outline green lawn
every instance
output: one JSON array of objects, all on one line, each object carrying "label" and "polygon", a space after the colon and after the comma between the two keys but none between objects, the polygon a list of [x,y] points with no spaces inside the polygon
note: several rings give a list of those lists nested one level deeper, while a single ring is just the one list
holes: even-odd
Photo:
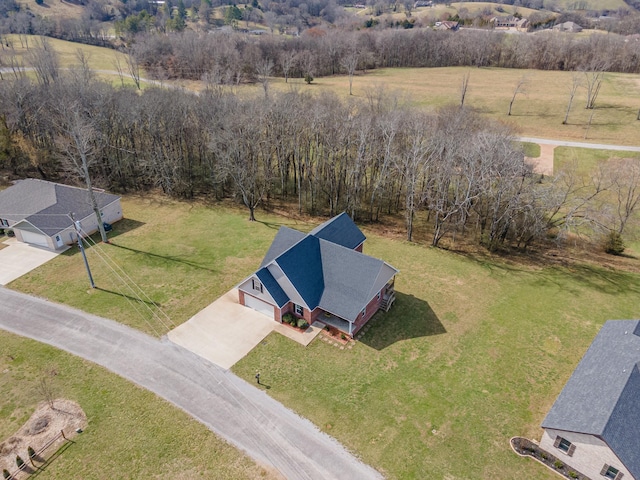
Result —
[{"label": "green lawn", "polygon": [[640,289],[640,276],[592,267],[523,267],[496,260],[471,258],[421,246],[381,238],[368,232],[365,252],[387,260],[402,271],[396,281],[397,303],[387,315],[379,313],[371,328],[352,350],[341,350],[318,340],[305,349],[274,334],[233,368],[235,372],[248,380],[257,369],[271,388],[268,393],[294,409],[351,448],[392,479],[432,478],[468,479],[475,478],[523,478],[552,479],[557,477],[541,466],[512,454],[507,441],[515,434],[540,439],[540,423],[604,320],[637,316],[637,300]]},{"label": "green lawn", "polygon": [[51,384],[57,396],[76,400],[87,414],[88,426],[60,456],[53,461],[40,478],[49,480],[90,479],[152,479],[157,478],[192,479],[271,479],[280,478],[264,469],[189,416],[153,394],[97,366],[51,347],[0,331],[0,434],[0,441],[5,440],[21,427],[44,398],[38,394],[38,383],[44,373],[54,370],[57,374],[51,377]]},{"label": "green lawn", "polygon": [[532,158],[539,158],[541,154],[541,148],[539,144],[527,142],[522,142],[522,146],[525,156]]},{"label": "green lawn", "polygon": [[[237,208],[209,208],[204,205],[184,203],[158,197],[128,197],[122,201],[125,220],[115,224],[111,244],[87,249],[87,255],[98,290],[90,290],[84,266],[76,247],[69,250],[36,271],[13,282],[11,288],[38,295],[116,320],[157,336],[167,333],[171,322],[175,325],[181,324],[252,273],[261,260],[279,224],[283,222],[295,228],[295,224],[285,220],[258,214],[258,220],[270,220],[273,224],[246,221],[249,213]],[[148,297],[141,296],[142,302],[135,297],[133,284],[141,286]],[[130,277],[125,285],[119,278]],[[158,310],[150,301],[160,305]],[[116,266],[112,270],[112,259]]]},{"label": "green lawn", "polygon": [[578,173],[587,174],[593,171],[599,163],[607,161],[612,158],[635,158],[640,159],[640,152],[632,152],[592,149],[569,147],[557,147],[554,151],[554,171],[556,172],[573,164],[577,166]]},{"label": "green lawn", "polygon": [[[273,333],[233,369],[250,382],[258,369],[271,394],[333,436],[392,479],[435,478],[465,479],[478,478],[556,478],[544,468],[511,452],[507,442],[513,434],[539,438],[541,421],[604,320],[637,316],[640,275],[589,266],[529,266],[500,258],[468,256],[379,236],[374,229],[366,228],[365,252],[390,262],[401,270],[396,282],[398,301],[389,314],[378,314],[365,336],[349,351],[316,341],[306,348]],[[306,230],[320,222],[299,222],[258,212],[259,222],[247,222],[247,211],[233,207],[199,205],[152,198],[126,197],[122,204],[128,220],[117,225],[112,245],[103,247],[156,302],[179,324],[255,270],[280,225]],[[139,316],[126,298],[102,290],[89,294],[80,255],[70,252],[10,285],[14,288],[96,312],[153,333],[165,327]],[[98,285],[107,290],[117,290],[96,256],[97,249],[88,250]],[[415,225],[419,231],[425,219],[418,217]]]}]

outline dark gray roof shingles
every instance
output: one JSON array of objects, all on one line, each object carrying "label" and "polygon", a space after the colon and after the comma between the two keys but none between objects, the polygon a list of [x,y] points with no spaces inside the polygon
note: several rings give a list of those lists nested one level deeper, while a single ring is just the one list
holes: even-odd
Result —
[{"label": "dark gray roof shingles", "polygon": [[[26,220],[47,235],[52,236],[71,226],[72,222],[68,214],[74,212],[76,220],[89,216],[92,212],[87,190],[35,179],[26,179],[5,190],[0,193],[0,218],[9,218],[15,220]],[[118,196],[95,190],[96,201],[101,209],[119,199]]]},{"label": "dark gray roof shingles", "polygon": [[313,229],[310,233],[318,238],[323,239],[350,249],[354,249],[367,239],[364,235],[347,214],[343,212]]},{"label": "dark gray roof shingles", "polygon": [[323,269],[321,260],[319,240],[313,236],[308,235],[291,248],[286,251],[275,260],[284,273],[289,279],[304,300],[308,307],[312,310],[318,306],[324,289]]},{"label": "dark gray roof shingles", "polygon": [[281,226],[274,239],[261,264],[261,268],[267,265],[273,260],[307,236],[303,233],[285,226]]},{"label": "dark gray roof shingles", "polygon": [[542,427],[601,436],[635,477],[640,479],[640,457],[632,446],[640,445],[640,376],[637,365],[640,360],[640,320],[615,320],[606,322],[592,343],[542,423]]}]

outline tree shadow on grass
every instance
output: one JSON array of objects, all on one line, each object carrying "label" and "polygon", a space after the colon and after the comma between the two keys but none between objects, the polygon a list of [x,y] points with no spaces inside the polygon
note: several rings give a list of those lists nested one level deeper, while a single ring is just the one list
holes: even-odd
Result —
[{"label": "tree shadow on grass", "polygon": [[445,334],[446,330],[427,302],[414,296],[396,291],[396,301],[388,312],[379,311],[369,323],[370,328],[358,341],[377,350],[382,350],[400,341],[417,338]]},{"label": "tree shadow on grass", "polygon": [[139,254],[145,255],[156,259],[160,259],[164,261],[174,262],[183,264],[194,268],[208,271],[216,274],[216,270],[211,268],[205,267],[197,263],[181,259],[175,256],[165,255],[161,255],[153,253],[140,250],[110,242],[110,245],[119,248],[123,249]]}]

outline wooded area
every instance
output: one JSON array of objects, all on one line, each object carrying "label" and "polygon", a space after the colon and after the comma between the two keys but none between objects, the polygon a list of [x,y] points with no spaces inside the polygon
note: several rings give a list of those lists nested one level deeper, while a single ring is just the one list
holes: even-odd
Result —
[{"label": "wooded area", "polygon": [[87,163],[96,185],[118,192],[141,191],[158,188],[168,195],[184,198],[234,196],[249,209],[252,220],[257,206],[277,200],[296,205],[299,212],[314,215],[346,211],[357,220],[378,221],[383,214],[405,214],[407,239],[414,239],[414,220],[419,212],[431,230],[428,240],[437,246],[444,237],[468,236],[493,249],[508,245],[524,248],[552,233],[559,238],[572,231],[596,238],[613,230],[621,235],[627,228],[640,195],[637,189],[640,171],[637,159],[606,164],[593,178],[586,179],[572,171],[560,172],[551,179],[532,173],[509,128],[456,105],[431,114],[409,108],[382,89],[370,89],[365,101],[340,101],[334,94],[310,95],[297,92],[239,97],[213,84],[201,95],[152,87],[141,92],[133,88],[117,88],[95,79],[85,62],[68,72],[57,69],[55,53],[44,43],[31,49],[31,59],[37,81],[31,81],[23,71],[0,83],[1,147],[2,165],[17,176],[37,175],[50,180],[64,177],[78,181],[77,164]]}]

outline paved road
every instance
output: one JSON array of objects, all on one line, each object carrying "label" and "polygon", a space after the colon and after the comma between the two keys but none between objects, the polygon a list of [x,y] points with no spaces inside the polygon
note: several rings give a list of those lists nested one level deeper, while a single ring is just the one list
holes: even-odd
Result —
[{"label": "paved road", "polygon": [[621,151],[640,152],[640,146],[625,146],[619,145],[599,144],[568,141],[527,137],[515,137],[518,141],[558,146],[573,147],[592,149],[599,149]]},{"label": "paved road", "polygon": [[288,479],[328,479],[363,480],[384,478],[376,471],[359,461],[345,450],[336,440],[321,432],[310,422],[300,417],[268,396],[231,373],[166,340],[159,340],[112,321],[0,287],[0,328],[59,348],[103,366],[166,399],[248,454],[258,462],[276,468]]}]

